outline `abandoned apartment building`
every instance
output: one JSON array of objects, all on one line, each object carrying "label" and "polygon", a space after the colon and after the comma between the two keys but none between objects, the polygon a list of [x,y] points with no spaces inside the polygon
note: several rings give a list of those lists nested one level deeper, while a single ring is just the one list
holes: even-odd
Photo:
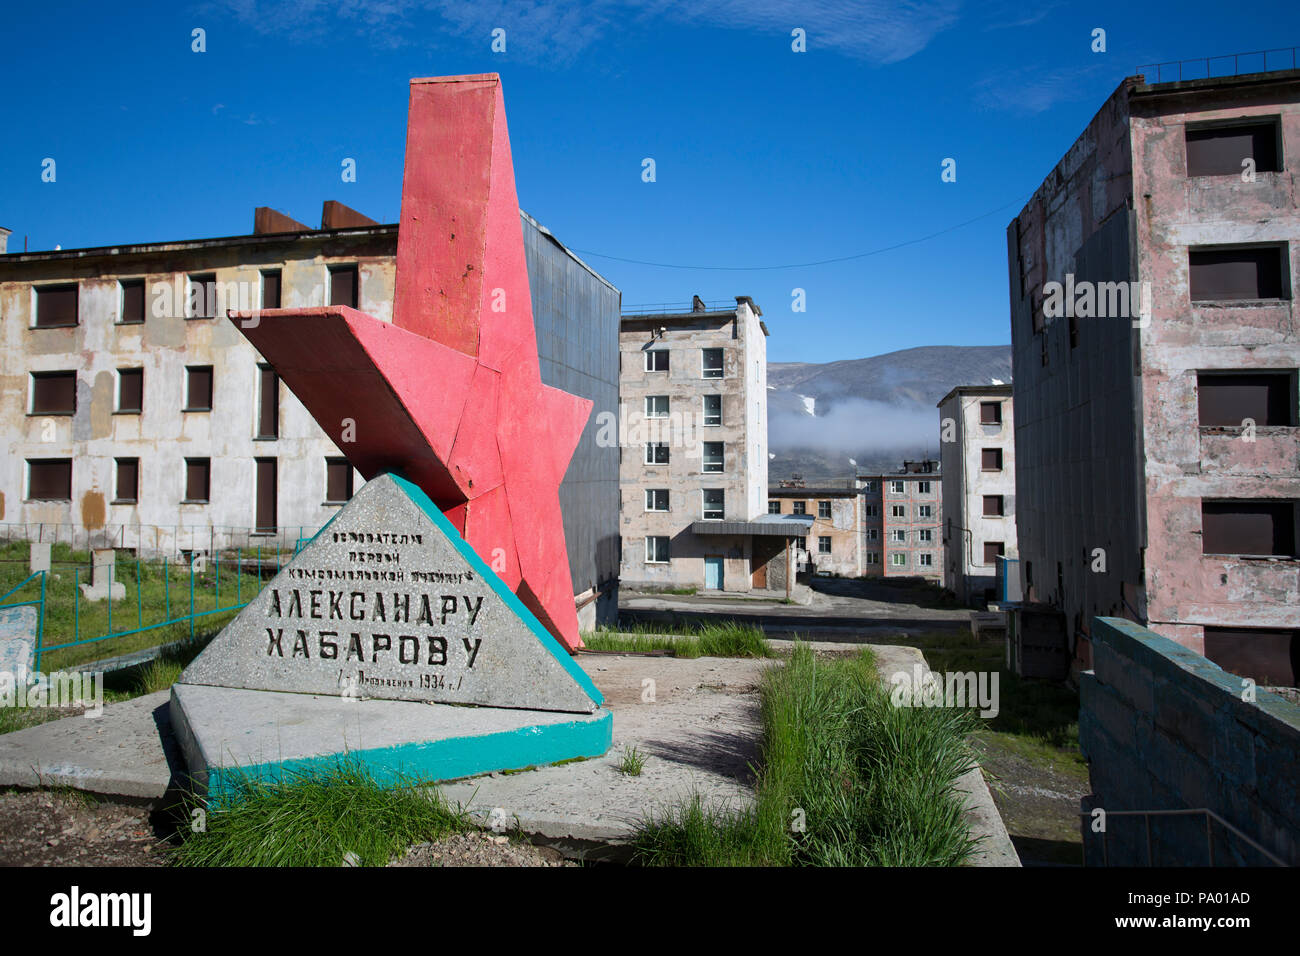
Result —
[{"label": "abandoned apartment building", "polygon": [[[983,604],[1004,599],[1007,560],[1018,555],[1015,510],[1015,454],[1012,385],[959,385],[938,402],[941,443],[944,565],[943,584],[965,604]],[[1019,573],[1013,560],[1009,567],[1016,579],[1009,593],[1018,594]]]},{"label": "abandoned apartment building", "polygon": [[1300,357],[1295,300],[1300,219],[1294,184],[1300,155],[1300,71],[1288,70],[1149,84],[1142,76],[1125,78],[1007,230],[1014,378],[1016,512],[1024,603],[1016,613],[1024,642],[1031,619],[1046,661],[1040,673],[1090,666],[1090,624],[1096,614],[1129,618],[1262,685],[1296,685],[1300,658],[1297,528],[1300,508],[1297,378]]},{"label": "abandoned apartment building", "polygon": [[939,460],[926,459],[918,461],[905,461],[897,473],[876,475],[858,475],[854,481],[861,495],[862,524],[861,528],[863,569],[866,576],[891,577],[919,577],[936,582],[942,581],[943,573],[941,523],[943,508],[943,492]]},{"label": "abandoned apartment building", "polygon": [[655,306],[623,313],[620,330],[620,412],[622,585],[650,589],[700,588],[733,591],[768,589],[789,592],[794,586],[794,541],[808,532],[813,520],[767,514],[768,486],[766,325],[759,307],[747,296],[736,296],[734,303],[706,303],[697,296],[688,308]]},{"label": "abandoned apartment building", "polygon": [[795,542],[797,569],[802,572],[850,577],[862,576],[861,547],[860,492],[853,488],[819,485],[807,486],[801,479],[782,480],[768,491],[768,512],[773,515],[788,515],[813,518],[811,528]]},{"label": "abandoned apartment building", "polygon": [[[0,254],[0,325],[4,424],[11,450],[0,465],[0,525],[6,536],[130,550],[144,556],[191,555],[234,547],[293,547],[299,537],[313,534],[350,498],[362,479],[232,322],[224,317],[227,309],[347,305],[391,322],[397,264],[398,226],[379,224],[337,202],[327,201],[317,230],[264,206],[256,209],[251,236]],[[575,594],[584,628],[617,614],[618,466],[616,449],[597,444],[595,416],[616,410],[620,292],[521,211],[543,382],[594,401],[593,414],[559,490]]]}]

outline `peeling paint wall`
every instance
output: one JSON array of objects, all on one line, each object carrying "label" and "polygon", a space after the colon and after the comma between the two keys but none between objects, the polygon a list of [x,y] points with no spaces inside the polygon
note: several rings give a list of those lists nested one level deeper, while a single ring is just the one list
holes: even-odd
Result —
[{"label": "peeling paint wall", "polygon": [[[803,501],[806,515],[815,519],[806,537],[807,550],[797,555],[797,560],[811,570],[849,577],[862,576],[860,496],[856,493],[850,496],[827,494],[814,489],[775,488],[769,490],[769,501],[780,502],[780,513],[786,515],[794,514],[794,502]],[[820,517],[820,502],[830,504],[831,518]],[[822,537],[829,538],[830,553],[824,553],[820,550]]]},{"label": "peeling paint wall", "polygon": [[[1189,295],[1188,246],[1278,241],[1289,243],[1289,289],[1300,288],[1300,78],[1292,77],[1242,88],[1139,94],[1133,100],[1134,187],[1142,212],[1137,218],[1139,272],[1152,283],[1153,319],[1142,335],[1142,402],[1148,534],[1146,596],[1150,629],[1203,653],[1203,626],[1300,628],[1300,562],[1293,559],[1244,559],[1202,555],[1201,503],[1204,498],[1300,500],[1300,439],[1295,427],[1259,427],[1252,442],[1243,440],[1242,428],[1199,428],[1197,370],[1295,369],[1300,366],[1300,342],[1295,299],[1193,304]],[[1186,124],[1250,118],[1277,118],[1281,134],[1282,172],[1257,171],[1254,182],[1243,182],[1240,175],[1188,177],[1185,141]]]},{"label": "peeling paint wall", "polygon": [[[1014,369],[1017,515],[1022,581],[1026,600],[1050,603],[1064,612],[1078,667],[1090,661],[1086,638],[1094,615],[1130,618],[1197,651],[1203,651],[1203,627],[1300,627],[1299,561],[1228,559],[1202,555],[1202,498],[1300,499],[1300,452],[1295,428],[1261,428],[1253,445],[1226,430],[1199,428],[1197,370],[1296,369],[1300,364],[1294,300],[1192,304],[1189,293],[1188,247],[1277,241],[1289,243],[1289,286],[1296,288],[1300,232],[1296,184],[1300,137],[1300,77],[1292,72],[1147,87],[1133,77],[1121,84],[1007,231]],[[1244,119],[1255,116],[1278,117],[1284,171],[1259,173],[1252,184],[1236,176],[1187,176],[1186,123]],[[1045,282],[1065,280],[1067,273],[1078,281],[1150,283],[1150,315],[1041,319]]]}]

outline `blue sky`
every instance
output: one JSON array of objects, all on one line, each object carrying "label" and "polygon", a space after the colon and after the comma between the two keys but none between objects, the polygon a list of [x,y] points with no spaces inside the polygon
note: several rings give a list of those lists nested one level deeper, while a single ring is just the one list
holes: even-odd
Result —
[{"label": "blue sky", "polygon": [[[521,205],[624,291],[624,305],[752,296],[766,313],[771,361],[832,361],[923,345],[1008,343],[1005,227],[1122,78],[1142,64],[1300,43],[1300,6],[1293,4],[990,3],[727,0],[706,5],[657,0],[603,0],[587,4],[354,0],[350,3],[229,1],[198,4],[20,4],[6,9],[5,145],[0,152],[0,224],[12,228],[9,251],[76,247],[250,233],[254,206],[269,205],[316,227],[323,199],[337,199],[382,222],[395,222],[399,207],[409,77],[485,72],[502,74]],[[357,182],[341,181],[342,159],[356,160]],[[956,183],[941,182],[943,159],[956,159]],[[829,265],[799,265],[885,249],[903,247]],[[192,29],[206,30],[206,53],[192,52]],[[42,161],[56,160],[56,182],[41,182]],[[506,52],[492,52],[492,30],[505,29]],[[656,182],[642,182],[642,160],[654,158]],[[1106,52],[1091,51],[1095,28],[1106,30]],[[794,28],[805,30],[807,52],[792,51]],[[806,312],[791,310],[795,288],[806,290]]]}]

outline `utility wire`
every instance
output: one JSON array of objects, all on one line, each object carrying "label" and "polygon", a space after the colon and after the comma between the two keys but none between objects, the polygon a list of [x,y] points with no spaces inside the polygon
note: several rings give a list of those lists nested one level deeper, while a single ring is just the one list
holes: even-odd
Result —
[{"label": "utility wire", "polygon": [[801,263],[769,266],[706,266],[656,262],[609,255],[576,248],[572,250],[582,255],[628,263],[661,268],[708,271],[772,271],[819,266],[856,260],[880,254],[933,239],[987,218],[1007,208],[1024,202],[1018,198],[973,218],[930,234],[866,252],[845,256]]}]

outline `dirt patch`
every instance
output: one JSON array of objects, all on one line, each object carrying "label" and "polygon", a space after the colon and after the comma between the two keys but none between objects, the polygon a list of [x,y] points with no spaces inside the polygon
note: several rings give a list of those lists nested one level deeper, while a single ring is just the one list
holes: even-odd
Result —
[{"label": "dirt patch", "polygon": [[575,866],[579,864],[565,859],[558,851],[548,847],[537,847],[527,843],[513,841],[508,836],[477,831],[469,833],[454,835],[432,843],[420,844],[410,848],[404,857],[389,864],[394,867],[504,867]]},{"label": "dirt patch", "polygon": [[995,803],[1024,865],[1083,865],[1079,815],[1081,798],[1091,792],[1086,769],[1065,759],[1051,761],[1032,759],[1008,746],[995,734],[980,736],[974,743]]},{"label": "dirt patch", "polygon": [[166,866],[165,845],[154,832],[148,809],[96,801],[81,794],[49,791],[10,791],[0,793],[0,866]]}]

